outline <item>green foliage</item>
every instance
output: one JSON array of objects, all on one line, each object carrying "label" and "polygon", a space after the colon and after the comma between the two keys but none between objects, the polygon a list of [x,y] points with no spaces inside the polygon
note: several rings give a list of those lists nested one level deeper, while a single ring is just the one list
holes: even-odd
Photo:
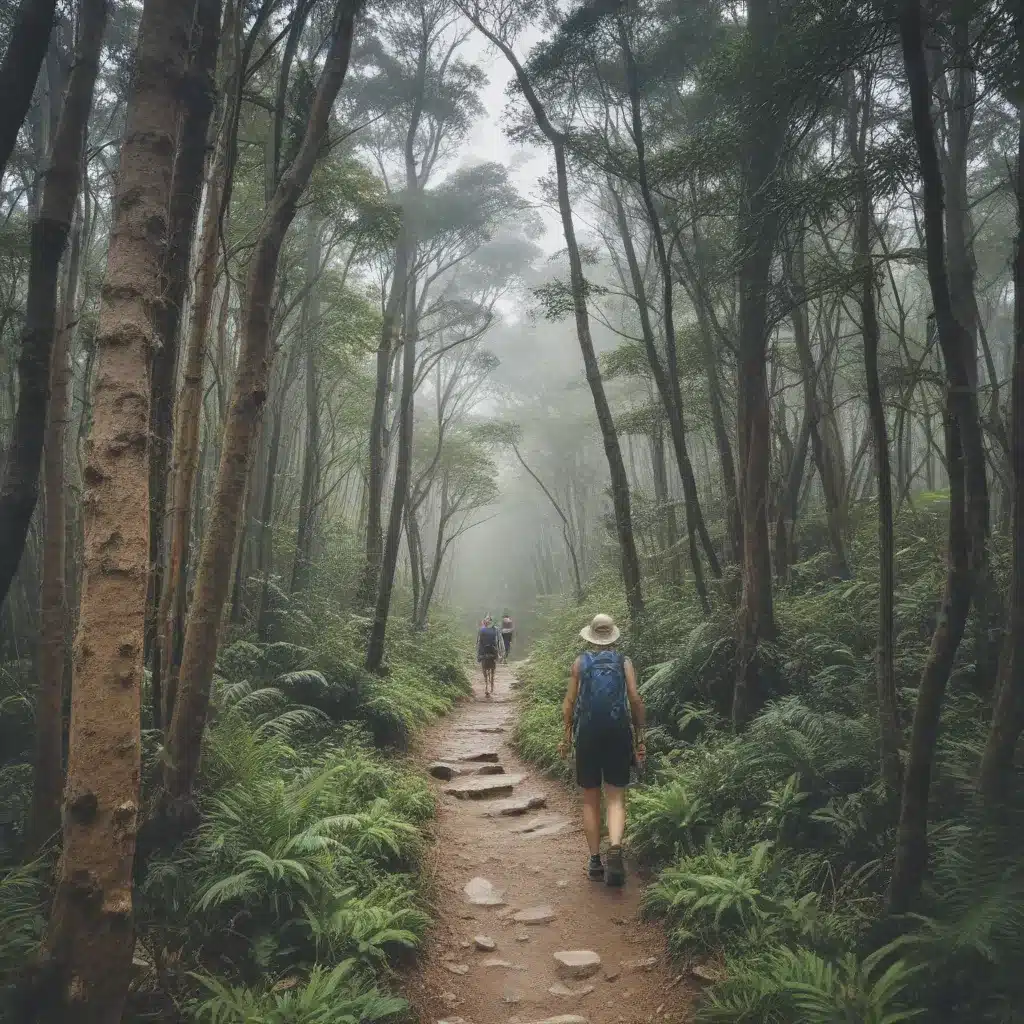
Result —
[{"label": "green foliage", "polygon": [[[724,604],[705,619],[689,597],[651,588],[642,644],[627,634],[622,644],[641,668],[641,687],[648,713],[649,781],[631,791],[627,842],[657,874],[642,901],[646,912],[665,921],[673,948],[682,955],[716,957],[724,965],[699,1006],[698,1020],[712,1022],[871,1022],[986,1020],[1019,1024],[1024,985],[1016,965],[1024,953],[1024,877],[1017,854],[1024,831],[1024,809],[993,823],[975,807],[974,778],[991,711],[973,666],[976,631],[970,624],[943,712],[932,805],[932,871],[926,890],[926,914],[903,924],[899,942],[879,948],[878,930],[895,839],[894,811],[879,780],[874,675],[878,583],[874,509],[856,514],[848,550],[855,575],[848,582],[827,579],[827,561],[815,547],[816,523],[804,524],[802,542],[809,554],[775,595],[779,636],[761,652],[769,700],[743,733],[736,735],[728,724],[736,658],[733,613]],[[554,751],[561,734],[560,705],[571,660],[582,647],[575,633],[599,609],[626,620],[619,582],[600,578],[593,582],[583,605],[544,609],[547,627],[523,671],[522,716],[515,740],[523,754],[550,771],[568,773]],[[920,496],[897,520],[897,678],[907,722],[930,639],[942,578],[944,495]],[[991,559],[998,587],[1006,580],[1005,554],[996,540]]]},{"label": "green foliage", "polygon": [[381,995],[358,977],[353,970],[354,962],[347,959],[330,971],[316,966],[303,984],[293,977],[284,979],[268,991],[229,986],[208,975],[196,975],[197,980],[210,992],[209,997],[192,1005],[194,1018],[201,1024],[373,1024],[390,1019],[407,1009],[406,1000]]}]

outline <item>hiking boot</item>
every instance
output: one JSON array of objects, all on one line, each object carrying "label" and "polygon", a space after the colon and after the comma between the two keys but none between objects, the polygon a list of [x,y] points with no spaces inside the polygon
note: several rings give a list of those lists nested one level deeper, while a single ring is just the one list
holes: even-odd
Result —
[{"label": "hiking boot", "polygon": [[592,855],[589,860],[588,865],[588,875],[591,880],[600,880],[604,874],[604,867],[602,863],[600,855]]},{"label": "hiking boot", "polygon": [[617,846],[609,847],[607,857],[607,861],[605,873],[605,883],[609,886],[623,886],[625,879],[625,870],[622,855],[621,847]]}]

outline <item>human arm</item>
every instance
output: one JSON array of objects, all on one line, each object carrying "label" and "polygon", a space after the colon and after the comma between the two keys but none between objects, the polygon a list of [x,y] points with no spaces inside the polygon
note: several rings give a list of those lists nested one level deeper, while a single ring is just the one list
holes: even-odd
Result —
[{"label": "human arm", "polygon": [[625,659],[624,670],[626,682],[627,696],[630,705],[631,715],[636,737],[636,752],[638,760],[644,760],[646,753],[644,737],[645,723],[645,707],[639,692],[635,671],[630,659]]},{"label": "human arm", "polygon": [[573,662],[566,694],[563,703],[563,737],[559,745],[559,754],[566,757],[570,744],[573,720],[573,712],[579,689],[579,658]]}]

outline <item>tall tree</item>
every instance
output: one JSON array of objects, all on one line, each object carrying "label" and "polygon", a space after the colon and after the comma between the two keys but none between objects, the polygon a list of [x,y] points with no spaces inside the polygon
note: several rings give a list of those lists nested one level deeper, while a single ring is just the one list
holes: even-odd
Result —
[{"label": "tall tree", "polygon": [[[18,365],[18,404],[0,480],[0,535],[5,539],[0,551],[0,601],[2,605],[19,564],[38,496],[46,417],[39,412],[46,409],[49,393],[51,352],[54,338],[59,272],[79,193],[83,167],[81,155],[90,114],[106,17],[106,6],[83,6],[80,31],[86,48],[80,43],[54,136],[49,165],[44,175],[39,211],[32,228],[28,290]],[[10,46],[30,44],[17,38],[17,24]],[[17,88],[6,95],[17,104]],[[0,70],[0,89],[4,89],[4,73]],[[50,34],[48,22],[43,49]]]},{"label": "tall tree", "polygon": [[931,88],[925,53],[925,35],[920,0],[905,0],[900,19],[900,35],[911,106],[913,131],[922,182],[927,271],[937,334],[946,372],[946,455],[950,489],[948,564],[942,605],[919,685],[903,787],[896,857],[888,893],[890,912],[905,913],[916,900],[926,871],[928,810],[933,763],[945,690],[965,628],[976,583],[985,566],[988,507],[986,467],[975,384],[969,366],[974,357],[969,331],[955,316],[949,284],[944,235],[943,185],[932,115]]},{"label": "tall tree", "polygon": [[473,2],[460,3],[460,7],[481,34],[500,50],[513,69],[518,86],[529,106],[538,129],[551,146],[554,155],[558,206],[569,259],[572,306],[587,380],[593,399],[609,469],[615,522],[626,598],[634,631],[642,631],[644,612],[641,572],[633,530],[629,483],[614,421],[604,387],[591,333],[587,299],[587,286],[577,240],[568,183],[566,134],[553,125],[525,70],[507,37],[515,28],[518,14],[511,15],[498,4],[498,11],[489,11],[487,3]]},{"label": "tall tree", "polygon": [[0,180],[4,176],[10,156],[15,147],[18,134],[29,110],[37,79],[45,58],[54,24],[57,0],[20,0],[14,18],[6,52],[0,66],[0,93],[4,98],[3,112],[0,116]]},{"label": "tall tree", "polygon": [[[192,6],[179,0],[147,0],[143,9],[123,141],[98,331],[92,426],[86,444],[82,597],[75,645],[62,855],[45,948],[52,975],[40,1016],[49,1023],[73,1019],[88,1024],[119,1024],[127,991],[133,947],[132,873],[139,808],[143,637],[148,569],[148,488],[149,368],[153,339],[153,315],[160,296],[179,102],[186,65]],[[77,168],[82,139],[79,135],[71,156]]]},{"label": "tall tree", "polygon": [[288,169],[282,174],[265,213],[250,261],[241,323],[242,345],[222,442],[220,468],[198,566],[194,599],[187,619],[178,692],[167,741],[168,759],[163,783],[173,811],[186,811],[195,785],[210,695],[220,622],[232,579],[230,557],[238,534],[250,464],[252,443],[266,399],[271,360],[269,349],[274,289],[283,242],[327,137],[331,112],[347,72],[356,18],[361,8],[361,0],[337,0],[334,8],[328,46],[300,146]]}]

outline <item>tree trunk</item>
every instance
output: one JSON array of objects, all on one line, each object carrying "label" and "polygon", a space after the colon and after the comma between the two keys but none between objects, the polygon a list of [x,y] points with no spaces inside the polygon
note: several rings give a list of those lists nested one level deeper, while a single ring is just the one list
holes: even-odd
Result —
[{"label": "tree trunk", "polygon": [[845,507],[842,475],[834,444],[835,431],[828,428],[831,415],[823,406],[819,393],[820,368],[824,365],[824,358],[816,365],[811,347],[810,330],[805,299],[803,227],[801,227],[792,261],[793,289],[797,302],[792,314],[794,339],[804,378],[804,398],[809,417],[811,448],[821,484],[824,498],[828,531],[833,556],[832,575],[844,579],[850,578],[849,564],[845,548]]},{"label": "tree trunk", "polygon": [[655,497],[661,511],[659,515],[659,541],[662,552],[668,552],[669,556],[667,565],[669,582],[676,587],[682,587],[684,575],[678,548],[679,539],[675,505],[669,490],[665,451],[663,424],[659,422],[653,427],[651,435],[652,455],[652,469]]},{"label": "tree trunk", "polygon": [[[203,379],[208,339],[219,272],[218,250],[222,214],[225,209],[227,184],[235,158],[230,122],[231,110],[226,109],[218,134],[217,148],[208,178],[189,331],[182,362],[182,381],[174,411],[175,423],[171,469],[167,566],[158,612],[161,664],[160,673],[164,691],[163,724],[169,724],[175,703],[186,612],[188,559],[191,546],[192,511],[199,461],[203,396]],[[222,303],[228,304],[230,296],[227,277]],[[226,28],[224,35],[226,51],[233,35]]]},{"label": "tree trunk", "polygon": [[927,828],[931,772],[945,690],[970,609],[974,585],[985,564],[984,542],[978,548],[979,524],[987,520],[988,504],[984,454],[976,394],[969,371],[970,337],[954,316],[946,270],[943,216],[943,189],[931,112],[931,97],[924,47],[920,0],[906,0],[900,20],[901,42],[911,101],[913,125],[922,178],[927,268],[937,330],[947,376],[947,460],[950,489],[948,571],[940,615],[920,681],[903,788],[896,857],[888,894],[888,908],[894,915],[908,911],[918,896],[927,864]]},{"label": "tree trunk", "polygon": [[677,464],[684,487],[689,551],[695,588],[705,614],[709,614],[711,609],[698,544],[697,508],[689,500],[690,491],[687,478],[695,489],[692,470],[686,446],[682,423],[673,393],[656,347],[643,278],[636,255],[623,205],[615,189],[610,189],[615,208],[617,225],[625,253],[633,289],[635,293],[646,355],[657,386],[663,410],[669,423]]},{"label": "tree trunk", "polygon": [[805,471],[811,428],[810,414],[805,407],[802,420],[786,478],[780,492],[776,519],[775,540],[775,571],[781,581],[789,580],[789,571],[796,558],[794,539],[795,523],[798,517],[799,497]]},{"label": "tree trunk", "polygon": [[150,440],[150,578],[146,628],[146,657],[152,667],[151,690],[153,728],[161,729],[163,704],[160,650],[157,635],[158,605],[163,587],[164,555],[164,531],[167,508],[168,475],[173,427],[173,408],[181,321],[186,294],[195,225],[202,192],[207,135],[214,102],[214,83],[223,0],[198,0],[193,35],[194,56],[190,68],[173,174],[163,300],[154,319],[155,344],[151,377]]},{"label": "tree trunk", "polygon": [[[682,396],[679,378],[674,316],[674,290],[670,260],[648,178],[639,77],[625,22],[619,19],[619,34],[626,65],[626,77],[630,100],[632,135],[637,156],[638,183],[654,241],[662,279],[663,329],[666,354],[666,371],[655,375],[668,387],[664,396],[672,436],[683,485],[688,530],[691,535],[699,534],[713,575],[717,578],[721,576],[721,568],[707,532],[700,506],[696,483],[686,444]],[[695,582],[699,574],[703,584],[699,561],[691,552]],[[705,593],[702,603],[707,613],[708,605]]]},{"label": "tree trunk", "polygon": [[[45,171],[38,211],[31,228],[28,283],[18,362],[18,390],[17,407],[0,478],[0,598],[2,605],[19,565],[37,500],[50,384],[50,363],[54,337],[60,265],[71,227],[83,175],[82,153],[92,101],[106,19],[106,4],[93,0],[83,8],[81,20],[82,37],[53,139],[49,165]],[[11,63],[33,76],[28,84],[29,97],[49,38],[54,4],[36,3],[30,12],[23,6],[12,34],[9,51],[0,72],[0,96],[4,96],[4,109],[16,108],[23,83],[4,83]],[[36,39],[20,37],[40,16],[45,22],[42,50],[34,70],[24,63],[32,54],[14,54],[15,46],[31,47]],[[0,117],[0,157],[2,152],[3,121]]]},{"label": "tree trunk", "polygon": [[[743,254],[739,277],[738,398],[738,446],[742,480],[740,497],[743,523],[743,588],[740,606],[737,669],[732,715],[736,728],[744,726],[762,702],[758,656],[758,641],[775,636],[770,549],[767,521],[767,509],[770,454],[770,418],[767,382],[768,305],[771,265],[777,239],[778,215],[768,194],[785,134],[781,112],[765,118],[761,107],[753,107],[743,146],[743,189],[740,213],[740,249]],[[752,0],[748,5],[748,33],[752,44],[750,96],[769,96],[774,88],[768,72],[777,29],[770,0]]]},{"label": "tree trunk", "polygon": [[617,432],[605,392],[591,334],[586,298],[586,283],[576,237],[568,185],[565,150],[567,138],[552,125],[523,68],[511,47],[470,12],[466,12],[475,27],[500,49],[512,67],[519,85],[534,115],[538,127],[552,146],[555,159],[558,203],[570,264],[570,280],[578,339],[601,433],[609,469],[616,529],[619,545],[623,580],[627,603],[634,630],[639,633],[643,626],[644,608],[641,574],[633,530],[629,487]]},{"label": "tree trunk", "polygon": [[391,366],[403,312],[408,281],[410,238],[403,216],[402,228],[396,245],[394,274],[383,314],[380,345],[376,357],[376,379],[374,401],[369,430],[369,465],[367,483],[366,563],[360,589],[363,604],[368,604],[374,600],[378,590],[380,566],[383,553],[383,534],[382,519],[385,481],[387,474],[387,457],[385,439],[388,410],[388,399],[391,389]]},{"label": "tree trunk", "polygon": [[210,520],[200,555],[194,597],[186,625],[179,688],[167,744],[168,758],[164,779],[167,796],[178,811],[186,812],[196,780],[210,696],[220,620],[231,582],[231,552],[237,537],[251,458],[251,445],[266,398],[271,360],[269,348],[273,294],[282,245],[327,134],[331,110],[346,74],[360,0],[339,0],[336,6],[329,47],[299,152],[279,183],[262,223],[249,266],[241,331],[241,349],[224,432],[218,477],[211,506]]},{"label": "tree trunk", "polygon": [[318,296],[312,284],[320,270],[321,250],[319,221],[313,219],[309,225],[309,246],[307,250],[306,279],[308,290],[303,307],[303,338],[306,348],[305,382],[306,432],[296,538],[296,548],[290,590],[294,594],[308,585],[314,532],[314,513],[320,486],[319,448],[320,444],[320,427],[317,382],[317,343],[320,317]]},{"label": "tree trunk", "polygon": [[405,509],[409,489],[412,452],[414,417],[414,401],[418,329],[416,299],[416,280],[411,276],[406,285],[406,310],[404,320],[402,383],[400,403],[399,435],[394,489],[381,561],[376,604],[367,647],[365,666],[368,671],[379,672],[384,659],[386,631]]},{"label": "tree trunk", "polygon": [[127,991],[133,950],[132,873],[139,810],[142,659],[148,573],[148,493],[149,361],[153,343],[152,317],[160,296],[179,98],[185,69],[192,8],[179,0],[147,0],[143,9],[115,193],[109,250],[96,340],[97,364],[92,426],[86,446],[83,575],[79,628],[75,642],[68,773],[65,794],[63,853],[45,946],[50,972],[42,1018],[53,1023],[74,1019],[81,1024],[119,1024]]},{"label": "tree trunk", "polygon": [[[65,466],[71,378],[70,345],[75,317],[82,240],[80,223],[72,236],[68,259],[64,301],[56,330],[44,453],[44,532],[40,594],[40,630],[37,663],[39,686],[36,707],[36,747],[31,810],[29,815],[28,852],[38,853],[61,829],[60,805],[63,786],[63,704],[69,621],[65,576],[67,568]],[[87,37],[85,24],[80,32],[84,43]]]},{"label": "tree trunk", "polygon": [[260,590],[256,619],[258,635],[264,640],[269,640],[272,629],[270,586],[270,577],[273,571],[273,532],[274,508],[285,406],[290,388],[296,375],[301,352],[298,341],[293,340],[289,351],[276,400],[271,401],[271,427],[264,464],[262,493],[256,540],[256,576],[259,580]]},{"label": "tree trunk", "polygon": [[8,161],[15,147],[19,131],[28,113],[37,80],[47,52],[55,18],[57,0],[21,0],[14,18],[5,56],[0,66],[0,95],[4,100],[3,113],[0,117],[0,181],[4,177]]},{"label": "tree trunk", "polygon": [[851,73],[850,110],[848,117],[848,143],[858,171],[860,190],[854,246],[860,279],[859,305],[861,310],[867,399],[878,496],[879,582],[878,631],[876,678],[879,725],[881,776],[890,796],[898,796],[902,785],[902,766],[900,758],[902,739],[897,698],[895,666],[895,553],[892,488],[887,426],[878,370],[880,331],[877,313],[874,273],[871,255],[873,207],[866,163],[869,133],[872,115],[872,76],[862,72],[862,98],[858,101]]},{"label": "tree trunk", "polygon": [[[1014,257],[1014,335],[1010,425],[1010,463],[1012,487],[1011,531],[1012,561],[1008,602],[1008,623],[1000,658],[997,696],[990,729],[980,767],[979,785],[983,798],[991,804],[1002,802],[1009,796],[1016,748],[1024,723],[1024,117],[1018,121],[1018,158],[1016,188],[1018,226]],[[1024,11],[1018,6],[1014,19],[1018,54],[1024,54]]]}]

